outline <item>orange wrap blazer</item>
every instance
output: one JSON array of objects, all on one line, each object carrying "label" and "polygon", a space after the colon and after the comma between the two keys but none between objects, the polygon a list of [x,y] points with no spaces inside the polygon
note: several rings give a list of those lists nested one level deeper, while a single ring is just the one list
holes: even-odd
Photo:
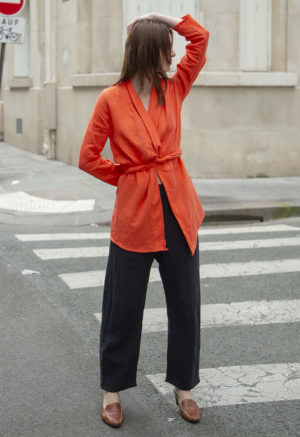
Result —
[{"label": "orange wrap blazer", "polygon": [[[111,222],[111,240],[120,247],[129,251],[141,252],[168,251],[165,238],[163,212],[156,170],[164,186],[170,205],[183,233],[192,255],[196,248],[198,230],[204,218],[204,212],[190,177],[181,158],[181,109],[183,101],[191,89],[192,85],[206,61],[206,51],[210,32],[187,13],[173,29],[190,42],[186,46],[186,52],[178,64],[172,81],[168,81],[164,105],[157,105],[157,93],[155,87],[152,88],[149,107],[147,111],[130,80],[104,89],[99,95],[82,141],[79,157],[79,168],[105,182],[117,186],[115,204]],[[106,142],[109,137],[113,161],[103,158],[101,154]],[[163,79],[161,83],[164,90]]]}]

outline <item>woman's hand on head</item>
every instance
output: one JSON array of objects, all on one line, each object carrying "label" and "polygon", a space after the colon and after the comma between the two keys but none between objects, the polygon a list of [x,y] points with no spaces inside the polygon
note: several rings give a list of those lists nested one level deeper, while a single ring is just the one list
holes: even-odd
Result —
[{"label": "woman's hand on head", "polygon": [[151,12],[153,13],[146,14],[135,18],[128,24],[127,29],[127,35],[131,30],[133,25],[137,22],[141,20],[149,19],[155,19],[161,22],[166,24],[172,28],[178,24],[181,20],[181,18],[180,18],[169,16],[155,12]]},{"label": "woman's hand on head", "polygon": [[135,18],[128,24],[127,29],[127,35],[130,32],[134,24],[139,21],[144,20],[150,20],[155,18],[156,17],[156,13],[154,12],[151,13],[139,16]]}]

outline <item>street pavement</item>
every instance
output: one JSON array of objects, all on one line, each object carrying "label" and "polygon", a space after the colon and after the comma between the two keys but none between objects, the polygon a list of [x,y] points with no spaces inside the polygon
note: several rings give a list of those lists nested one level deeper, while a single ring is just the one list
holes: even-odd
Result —
[{"label": "street pavement", "polygon": [[[239,437],[244,434],[250,437],[263,435],[268,437],[299,436],[300,398],[300,365],[299,348],[300,218],[296,216],[298,206],[299,178],[270,178],[239,180],[193,180],[209,218],[200,229],[201,328],[200,384],[192,391],[202,410],[201,424],[190,424],[181,418],[172,396],[171,385],[164,382],[166,360],[167,322],[163,289],[155,262],[152,268],[146,302],[138,374],[138,386],[120,393],[124,412],[124,423],[120,429],[109,428],[99,417],[100,405],[98,345],[103,285],[109,242],[109,219],[113,205],[114,188],[100,182],[74,167],[1,144],[0,163],[0,196],[6,196],[0,206],[0,298],[1,360],[0,436],[131,436],[176,436]],[[295,217],[275,219],[274,213],[283,217],[295,214]]]}]

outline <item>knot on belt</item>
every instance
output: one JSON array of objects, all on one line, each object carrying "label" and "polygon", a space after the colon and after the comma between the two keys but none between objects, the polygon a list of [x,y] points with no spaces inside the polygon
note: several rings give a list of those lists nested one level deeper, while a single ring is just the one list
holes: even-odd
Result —
[{"label": "knot on belt", "polygon": [[182,154],[182,150],[179,149],[178,151],[170,153],[170,154],[159,157],[159,156],[154,157],[152,160],[146,163],[142,163],[138,165],[126,167],[122,165],[122,169],[124,174],[127,174],[141,171],[149,169],[154,167],[158,164],[164,163],[177,158]]}]

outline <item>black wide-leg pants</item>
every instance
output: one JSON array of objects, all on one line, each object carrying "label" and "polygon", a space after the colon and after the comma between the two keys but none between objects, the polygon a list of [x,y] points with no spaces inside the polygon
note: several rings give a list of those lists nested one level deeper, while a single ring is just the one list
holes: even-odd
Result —
[{"label": "black wide-leg pants", "polygon": [[151,266],[155,258],[159,264],[159,271],[162,279],[166,301],[168,321],[168,337],[166,381],[183,390],[189,390],[199,383],[200,337],[200,288],[199,265],[199,252],[198,241],[195,253],[192,256],[188,245],[169,204],[164,187],[159,184],[164,216],[165,234],[168,251],[140,253],[124,250],[111,241],[105,280],[102,305],[102,318],[100,332],[100,387],[107,391],[115,392],[136,386],[136,377],[142,329],[143,314]]}]

